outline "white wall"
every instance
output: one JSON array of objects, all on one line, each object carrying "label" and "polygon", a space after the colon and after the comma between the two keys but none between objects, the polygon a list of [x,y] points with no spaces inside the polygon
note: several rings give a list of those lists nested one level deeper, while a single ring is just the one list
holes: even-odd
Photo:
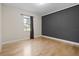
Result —
[{"label": "white wall", "polygon": [[2,30],[1,25],[1,19],[2,21],[1,14],[2,16],[1,7],[1,3],[0,5],[0,52],[1,50],[1,44],[2,36],[1,31],[2,33],[1,28]]},{"label": "white wall", "polygon": [[32,13],[30,13],[28,12],[14,7],[2,5],[2,13],[3,11],[2,18],[3,18],[2,23],[2,31],[3,29],[2,34],[2,42],[5,43],[9,42],[10,40],[10,42],[16,40],[14,41],[22,39],[28,39],[29,37],[30,32],[29,34],[29,32],[24,32],[24,27],[23,20],[23,16],[19,14],[21,14],[22,13],[26,15],[34,16],[34,30],[35,34],[34,32],[35,37],[42,35],[41,34],[41,17],[38,16]]},{"label": "white wall", "polygon": [[42,23],[41,18],[41,16],[37,16],[34,20],[34,33],[35,37],[37,37],[41,36],[42,32],[41,29],[42,25],[41,21]]}]

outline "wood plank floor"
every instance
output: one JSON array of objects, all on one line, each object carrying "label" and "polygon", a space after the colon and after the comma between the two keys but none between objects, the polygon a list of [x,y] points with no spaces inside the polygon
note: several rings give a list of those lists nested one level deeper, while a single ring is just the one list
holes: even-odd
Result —
[{"label": "wood plank floor", "polygon": [[79,56],[79,46],[74,46],[64,43],[53,40],[52,40],[42,37],[38,38],[37,38],[33,40],[26,40],[20,41],[13,43],[11,43],[3,45],[2,52],[0,54],[2,56]]}]

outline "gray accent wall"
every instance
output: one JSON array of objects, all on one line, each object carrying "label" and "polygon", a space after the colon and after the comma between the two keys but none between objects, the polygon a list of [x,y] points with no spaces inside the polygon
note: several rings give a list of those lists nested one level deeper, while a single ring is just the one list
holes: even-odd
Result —
[{"label": "gray accent wall", "polygon": [[59,38],[65,40],[76,42],[78,42],[79,44],[79,5],[75,6],[73,6],[73,7],[62,10],[48,15],[42,16],[42,35],[44,35],[52,37]]}]

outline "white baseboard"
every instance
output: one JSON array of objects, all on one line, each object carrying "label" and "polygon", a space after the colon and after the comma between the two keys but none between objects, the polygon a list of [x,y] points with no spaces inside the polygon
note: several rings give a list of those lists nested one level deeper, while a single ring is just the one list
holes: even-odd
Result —
[{"label": "white baseboard", "polygon": [[37,38],[43,36],[41,35],[38,35],[34,36],[34,38]]},{"label": "white baseboard", "polygon": [[[66,43],[74,45],[78,45],[79,47],[79,43],[70,41],[57,38],[48,36],[42,35],[38,35],[40,36],[35,36],[35,38],[39,37],[43,37],[48,38],[54,40],[55,40]],[[12,43],[15,42],[23,40],[29,40],[25,38],[24,39],[14,40],[2,42],[2,44]]]},{"label": "white baseboard", "polygon": [[73,45],[75,45],[79,46],[79,43],[66,40],[61,39],[48,36],[42,35],[42,37],[48,38],[54,40],[55,40],[66,43]]},{"label": "white baseboard", "polygon": [[18,40],[14,40],[2,42],[2,45],[10,43],[12,43],[23,40],[29,40],[27,39],[16,39]]},{"label": "white baseboard", "polygon": [[[13,40],[2,42],[2,45],[10,43],[12,43],[23,40],[27,40],[31,38],[27,37],[28,38],[25,37],[26,38],[22,39]],[[33,36],[36,38],[40,37],[42,35],[37,35],[39,36]]]}]

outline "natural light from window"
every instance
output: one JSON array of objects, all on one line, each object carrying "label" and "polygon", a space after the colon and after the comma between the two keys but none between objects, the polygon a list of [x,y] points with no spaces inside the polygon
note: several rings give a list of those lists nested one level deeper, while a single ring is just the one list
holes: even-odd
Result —
[{"label": "natural light from window", "polygon": [[30,16],[24,16],[24,31],[30,31]]}]

